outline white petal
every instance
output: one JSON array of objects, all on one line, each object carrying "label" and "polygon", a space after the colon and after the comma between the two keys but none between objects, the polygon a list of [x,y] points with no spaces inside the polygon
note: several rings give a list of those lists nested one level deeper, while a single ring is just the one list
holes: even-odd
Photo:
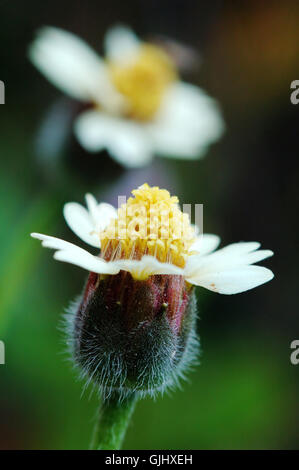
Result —
[{"label": "white petal", "polygon": [[62,249],[75,250],[79,250],[86,251],[71,243],[61,239],[54,237],[38,233],[31,233],[31,236],[42,241],[42,246],[45,247],[54,249],[58,250]]},{"label": "white petal", "polygon": [[[209,272],[221,269],[230,269],[238,266],[256,263],[257,262],[273,255],[273,251],[267,250],[255,251],[261,245],[256,242],[252,242],[246,243],[240,242],[228,246],[206,256],[200,257],[200,266],[201,272]],[[197,255],[193,256],[197,258]],[[191,260],[192,256],[189,259]]]},{"label": "white petal", "polygon": [[249,290],[269,281],[274,277],[272,271],[264,267],[258,266],[244,266],[233,269],[200,275],[195,279],[189,280],[188,281],[196,285],[201,286],[218,293],[225,294],[235,294]]},{"label": "white petal", "polygon": [[249,253],[254,251],[260,248],[261,244],[258,242],[238,242],[226,246],[217,251],[217,253],[228,253],[232,254],[241,255],[245,253]]},{"label": "white petal", "polygon": [[38,31],[38,36],[29,48],[29,56],[34,65],[55,85],[70,96],[83,101],[94,101],[101,104],[106,108],[112,111],[122,109],[124,105],[124,101],[120,94],[116,91],[111,82],[107,68],[103,60],[93,50],[88,44],[75,35],[61,29],[52,27],[45,27]]},{"label": "white petal", "polygon": [[97,232],[100,232],[106,229],[112,218],[113,219],[117,219],[117,210],[111,205],[107,203],[99,203],[97,207],[97,219],[95,227]]},{"label": "white petal", "polygon": [[101,244],[99,234],[101,231],[105,230],[111,219],[117,217],[117,211],[112,205],[105,203],[98,204],[94,196],[90,194],[85,194],[88,210],[78,203],[72,202],[65,204],[63,211],[66,222],[73,232],[80,238],[87,243],[95,247],[100,248]]},{"label": "white petal", "polygon": [[213,251],[217,248],[220,243],[220,239],[221,238],[216,235],[212,234],[202,234],[197,237],[196,240],[192,246],[191,246],[189,251],[191,252],[195,251],[199,252],[199,255],[204,255],[209,253]]},{"label": "white petal", "polygon": [[186,276],[190,277],[190,278],[205,274],[212,272],[224,270],[255,263],[273,255],[273,251],[267,250],[256,251],[260,245],[258,242],[241,242],[239,243],[231,244],[213,253],[204,255],[191,255],[188,259],[185,269]]},{"label": "white petal", "polygon": [[105,148],[109,151],[114,158],[125,166],[130,167],[137,167],[145,165],[152,159],[152,151],[150,142],[146,133],[142,125],[132,121],[107,115],[97,111],[88,111],[80,115],[75,123],[75,132],[78,139],[82,146],[87,150],[91,152],[97,152]]},{"label": "white petal", "polygon": [[96,199],[92,194],[88,193],[85,196],[87,206],[90,218],[91,218],[93,225],[94,228],[95,226],[97,221],[98,209],[98,203]]},{"label": "white petal", "polygon": [[100,240],[99,236],[95,232],[95,226],[89,212],[81,205],[75,202],[71,202],[64,205],[63,213],[66,221],[71,230],[81,239],[85,242],[95,247],[100,248]]},{"label": "white petal", "polygon": [[37,233],[32,233],[31,236],[42,241],[42,246],[56,250],[57,250],[54,254],[54,259],[76,265],[90,271],[101,274],[117,274],[120,269],[112,262],[107,262],[91,254],[85,250],[75,245],[60,239]]},{"label": "white petal", "polygon": [[219,139],[223,133],[224,129],[224,124],[217,103],[198,87],[182,82],[176,82],[166,93],[165,97],[153,123],[148,124],[148,130],[155,144],[156,151],[164,156],[195,159],[203,155],[209,145]]},{"label": "white petal", "polygon": [[105,50],[107,59],[112,61],[117,62],[121,65],[124,65],[131,62],[136,60],[136,56],[138,55],[140,46],[140,42],[138,38],[132,30],[126,27],[122,26],[117,26],[110,29],[107,33],[105,37]]},{"label": "white petal", "polygon": [[117,210],[111,205],[107,203],[102,203],[98,204],[94,196],[88,193],[85,196],[89,213],[93,224],[94,229],[97,232],[103,231],[107,227],[111,220],[117,218]]},{"label": "white petal", "polygon": [[133,278],[137,280],[146,280],[150,276],[154,275],[161,274],[183,275],[183,270],[180,268],[172,264],[159,262],[156,258],[151,256],[146,255],[140,260],[121,260],[114,263],[122,270],[130,272]]},{"label": "white petal", "polygon": [[[268,269],[258,266],[250,266],[250,265],[273,255],[273,252],[269,250],[257,250],[261,245],[257,242],[241,242],[232,244],[213,253],[202,255],[191,255],[188,259],[185,269],[185,276],[188,281],[193,284],[202,286],[214,291],[227,294],[240,292],[254,287],[268,281],[273,277],[273,273]],[[248,274],[248,278],[246,281],[246,274]],[[254,277],[256,273],[256,280]]]},{"label": "white petal", "polygon": [[57,86],[67,93],[76,98],[86,100],[91,97],[90,93],[94,88],[95,82],[99,73],[103,65],[101,58],[82,40],[73,34],[57,28],[50,27],[46,27],[39,30],[36,40],[32,44],[29,50],[30,57],[35,66],[51,81]]}]

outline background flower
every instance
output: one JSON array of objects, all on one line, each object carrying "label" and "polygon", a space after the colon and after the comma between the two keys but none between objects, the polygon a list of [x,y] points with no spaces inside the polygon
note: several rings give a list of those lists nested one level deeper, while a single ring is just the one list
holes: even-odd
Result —
[{"label": "background flower", "polygon": [[205,153],[209,144],[217,140],[223,133],[223,122],[216,103],[199,88],[179,80],[175,64],[169,55],[161,47],[140,41],[132,31],[125,27],[116,27],[108,31],[105,38],[105,59],[101,58],[82,40],[73,34],[55,27],[45,27],[39,31],[37,37],[29,49],[29,55],[32,62],[52,83],[72,97],[90,105],[91,109],[82,113],[75,121],[75,133],[82,146],[90,152],[97,152],[106,148],[114,158],[125,166],[134,167],[147,164],[155,154],[186,159],[198,158]]}]

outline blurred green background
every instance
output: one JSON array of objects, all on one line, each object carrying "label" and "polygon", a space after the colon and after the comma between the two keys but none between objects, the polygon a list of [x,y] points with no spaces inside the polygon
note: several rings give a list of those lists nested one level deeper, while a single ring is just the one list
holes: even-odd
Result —
[{"label": "blurred green background", "polygon": [[[222,296],[198,289],[199,315],[198,329],[202,347],[201,362],[182,389],[155,400],[148,399],[139,403],[125,441],[124,449],[275,449],[298,448],[298,426],[299,368],[290,364],[290,342],[299,336],[297,297],[299,208],[298,194],[299,172],[298,147],[299,108],[290,103],[290,82],[299,78],[299,5],[297,1],[206,2],[170,0],[163,1],[96,1],[85,4],[76,0],[46,1],[0,1],[0,78],[6,84],[6,104],[0,107],[0,257],[1,286],[0,299],[0,339],[6,343],[6,365],[0,365],[0,449],[82,449],[88,447],[98,403],[97,397],[88,390],[82,395],[83,386],[66,355],[63,336],[59,328],[63,311],[82,288],[87,273],[76,267],[53,261],[51,254],[28,236],[31,231],[37,231],[77,241],[63,221],[62,206],[68,200],[82,201],[85,191],[93,191],[99,199],[116,203],[118,194],[129,194],[130,189],[146,181],[166,186],[179,196],[182,203],[204,203],[204,231],[220,234],[224,244],[242,240],[256,240],[275,252],[275,257],[264,263],[274,271],[276,276],[272,282],[252,291],[235,296]],[[88,156],[76,143],[71,133],[70,122],[77,105],[66,99],[37,72],[26,58],[26,49],[37,28],[45,24],[62,27],[79,35],[100,51],[105,30],[119,21],[133,27],[140,36],[165,35],[190,45],[200,54],[201,64],[186,72],[185,79],[201,86],[220,102],[227,127],[225,137],[211,148],[204,160],[192,162],[156,159],[151,168],[126,172],[106,154]],[[53,123],[59,122],[60,135]]]}]

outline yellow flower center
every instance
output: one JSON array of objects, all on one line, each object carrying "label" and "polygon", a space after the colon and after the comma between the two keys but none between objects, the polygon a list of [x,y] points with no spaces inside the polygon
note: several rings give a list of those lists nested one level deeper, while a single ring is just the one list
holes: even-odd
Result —
[{"label": "yellow flower center", "polygon": [[140,120],[148,120],[152,118],[160,106],[164,93],[169,84],[176,79],[176,70],[174,65],[169,56],[160,48],[153,45],[145,44],[140,47],[140,51],[136,61],[124,65],[120,63],[112,62],[108,63],[109,68],[113,83],[119,92],[124,95],[129,105],[128,116]]},{"label": "yellow flower center", "polygon": [[107,260],[126,259],[139,259],[144,255],[150,255],[156,257],[159,261],[172,263],[180,267],[184,267],[191,246],[194,241],[195,234],[190,222],[188,214],[181,211],[178,205],[178,198],[170,195],[168,191],[144,184],[131,193],[136,197],[130,197],[127,202],[118,209],[118,218],[110,221],[108,227],[100,234],[102,250],[102,257]]}]

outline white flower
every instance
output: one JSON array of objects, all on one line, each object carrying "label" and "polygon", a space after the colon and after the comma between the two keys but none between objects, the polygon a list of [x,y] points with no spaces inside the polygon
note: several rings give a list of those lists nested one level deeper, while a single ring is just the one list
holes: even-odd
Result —
[{"label": "white flower", "polygon": [[[49,236],[36,233],[31,233],[33,237],[41,240],[43,246],[56,250],[54,255],[55,259],[73,264],[95,273],[115,275],[122,270],[130,272],[136,281],[145,280],[150,276],[157,274],[166,275],[182,275],[189,284],[197,285],[222,294],[234,294],[246,291],[267,282],[273,278],[272,271],[264,267],[252,265],[274,254],[269,250],[259,250],[260,244],[256,242],[243,242],[232,244],[224,248],[214,251],[218,247],[220,240],[218,236],[209,234],[196,236],[191,224],[187,228],[187,234],[180,239],[162,240],[149,237],[145,240],[137,237],[134,230],[134,237],[128,234],[126,239],[121,239],[117,236],[120,232],[119,227],[114,239],[109,238],[112,229],[120,220],[124,212],[132,207],[140,209],[140,201],[144,202],[147,210],[149,201],[155,209],[162,203],[170,208],[173,226],[177,226],[181,218],[181,213],[174,198],[170,198],[168,191],[143,185],[133,192],[135,199],[130,198],[127,203],[116,211],[110,204],[97,204],[96,200],[90,195],[86,196],[88,209],[76,203],[67,203],[64,208],[64,216],[69,227],[83,240],[100,249],[102,237],[102,248],[101,257],[93,255],[87,251],[68,242]],[[135,218],[126,216],[127,229]],[[139,217],[135,225],[139,227],[143,219]],[[193,236],[190,242],[190,232]],[[147,253],[157,253],[151,256]]]},{"label": "white flower", "polygon": [[140,41],[130,29],[123,27],[116,27],[108,31],[105,40],[105,60],[96,54],[85,42],[73,34],[53,27],[45,27],[39,31],[38,36],[29,49],[29,56],[34,65],[55,85],[70,96],[91,105],[90,110],[82,112],[76,120],[74,126],[75,133],[80,143],[87,151],[96,152],[106,148],[116,160],[128,167],[142,166],[150,161],[155,153],[168,157],[195,159],[203,155],[209,145],[219,139],[223,132],[224,125],[216,102],[197,87],[179,80],[175,65],[167,54],[161,48]]}]

